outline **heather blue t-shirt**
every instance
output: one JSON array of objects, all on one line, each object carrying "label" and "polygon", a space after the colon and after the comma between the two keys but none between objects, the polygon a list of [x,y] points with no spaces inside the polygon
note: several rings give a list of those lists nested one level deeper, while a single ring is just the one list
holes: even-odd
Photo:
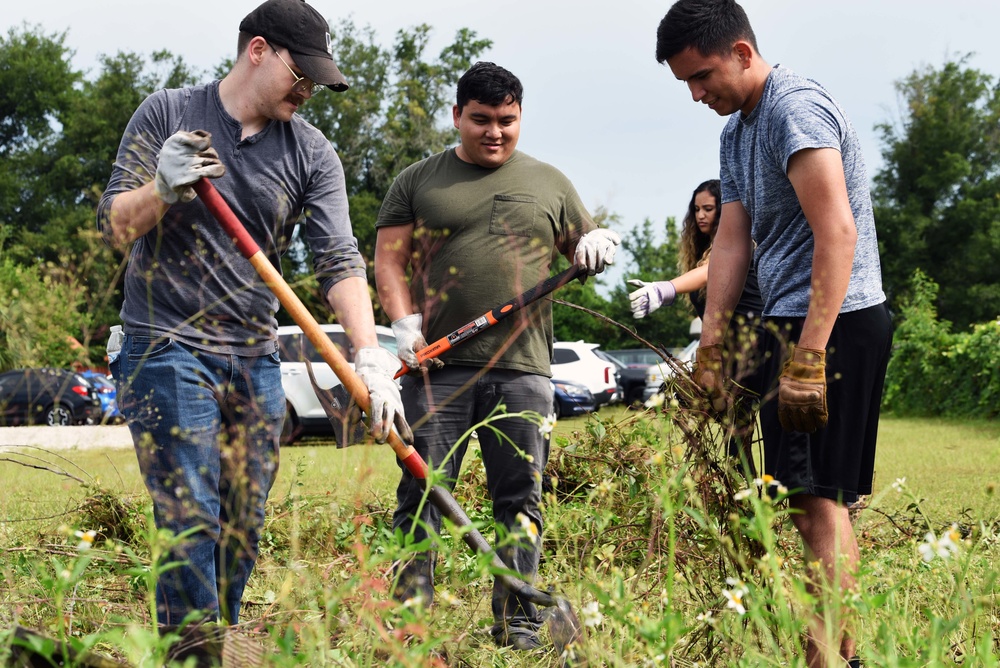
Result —
[{"label": "heather blue t-shirt", "polygon": [[857,230],[857,241],[849,287],[840,313],[861,310],[885,301],[868,178],[856,133],[840,106],[820,85],[777,65],[768,76],[760,102],[745,119],[738,112],[730,118],[721,136],[721,173],[722,203],[740,201],[750,216],[752,237],[756,244],[754,260],[764,304],[764,315],[770,317],[805,317],[808,309],[814,245],[813,235],[787,174],[789,158],[798,151],[811,148],[833,148],[841,153],[848,194]]},{"label": "heather blue t-shirt", "polygon": [[[133,114],[121,141],[112,175],[98,208],[98,228],[110,242],[110,210],[114,198],[154,180],[159,152],[165,140],[179,130],[207,130],[227,172],[212,183],[274,266],[280,270],[280,255],[286,250],[296,223],[303,224],[303,238],[314,254],[314,268],[324,296],[336,282],[350,276],[366,277],[366,268],[351,227],[342,165],[332,146],[320,131],[294,114],[289,122],[271,121],[259,133],[242,139],[242,125],[224,110],[216,82],[190,88],[162,90],[150,95]],[[197,197],[193,202],[173,204],[156,227],[133,243],[124,280],[125,297],[121,315],[127,334],[174,338],[190,346],[223,354],[258,356],[277,351],[277,299]]]}]

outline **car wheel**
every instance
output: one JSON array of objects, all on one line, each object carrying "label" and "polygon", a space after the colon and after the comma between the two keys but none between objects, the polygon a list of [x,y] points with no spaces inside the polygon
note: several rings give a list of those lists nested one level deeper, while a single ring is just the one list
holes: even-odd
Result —
[{"label": "car wheel", "polygon": [[558,398],[554,398],[553,403],[553,413],[557,419],[562,417],[562,413],[560,405]]},{"label": "car wheel", "polygon": [[286,402],[286,411],[281,433],[280,440],[281,444],[290,444],[297,440],[301,434],[301,425],[294,409],[290,403]]},{"label": "car wheel", "polygon": [[46,411],[45,415],[46,423],[50,426],[66,426],[72,424],[72,412],[70,408],[60,403],[55,403]]}]

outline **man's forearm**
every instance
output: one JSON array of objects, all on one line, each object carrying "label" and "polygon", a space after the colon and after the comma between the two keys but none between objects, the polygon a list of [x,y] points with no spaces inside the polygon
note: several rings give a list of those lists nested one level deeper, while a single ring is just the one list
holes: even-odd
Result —
[{"label": "man's forearm", "polygon": [[729,324],[730,319],[743,290],[753,252],[753,247],[750,232],[750,218],[740,201],[733,201],[723,204],[718,229],[714,239],[709,261],[707,299],[704,322],[702,326],[701,345],[705,346],[721,343]]},{"label": "man's forearm", "polygon": [[817,149],[806,149],[794,154],[789,160],[788,176],[813,234],[814,244],[808,311],[798,343],[801,347],[821,350],[825,348],[849,287],[857,238],[857,229],[848,195],[840,151],[829,148]]},{"label": "man's forearm", "polygon": [[405,272],[410,262],[411,247],[414,224],[406,225],[380,228],[376,240],[375,265],[375,276],[378,296],[383,309],[392,322],[415,313]]},{"label": "man's forearm", "polygon": [[734,310],[744,286],[751,256],[737,248],[727,249],[713,247],[709,264],[707,298],[704,321],[702,326],[701,345],[721,344]]},{"label": "man's forearm", "polygon": [[817,238],[813,256],[810,301],[808,311],[798,343],[801,347],[819,350],[825,349],[837,317],[847,293],[851,275],[855,243],[850,234],[853,228],[845,228],[844,238],[836,240],[829,240]]},{"label": "man's forearm", "polygon": [[389,267],[383,264],[380,268],[377,264],[376,276],[379,298],[383,309],[389,319],[394,321],[411,314],[415,312],[405,275],[404,270],[398,267]]},{"label": "man's forearm", "polygon": [[110,213],[110,225],[115,246],[123,247],[149,232],[159,223],[169,206],[155,194],[154,184],[150,182],[134,190],[118,194],[112,202]]},{"label": "man's forearm", "polygon": [[334,284],[328,292],[327,299],[337,319],[356,348],[377,346],[378,342],[374,327],[374,316],[367,279],[360,277],[348,277]]}]

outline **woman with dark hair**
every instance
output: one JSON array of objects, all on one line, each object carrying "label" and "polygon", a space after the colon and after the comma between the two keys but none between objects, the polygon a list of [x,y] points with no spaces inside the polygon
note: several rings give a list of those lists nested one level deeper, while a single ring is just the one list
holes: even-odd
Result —
[{"label": "woman with dark hair", "polygon": [[[671,305],[679,294],[687,293],[699,317],[704,318],[709,257],[720,218],[720,182],[716,179],[702,182],[693,192],[683,224],[681,236],[680,265],[684,273],[669,281],[646,282],[636,279],[628,280],[629,284],[638,288],[629,295],[633,316],[637,319],[644,318],[664,305]],[[763,307],[755,275],[751,267],[736,314],[743,316],[748,322],[759,318]]]},{"label": "woman with dark hair", "polygon": [[[684,273],[668,281],[647,282],[632,278],[628,283],[638,288],[629,295],[634,319],[644,318],[662,306],[673,304],[677,294],[688,294],[698,316],[704,320],[709,260],[720,217],[720,180],[714,179],[699,184],[692,195],[681,233],[680,266]],[[729,450],[734,457],[746,456],[745,465],[752,467],[749,449],[756,407],[764,390],[761,353],[765,349],[762,344],[765,333],[761,323],[763,304],[754,270],[751,265],[733,321],[738,326],[730,328],[727,343],[729,375],[739,385],[735,428],[737,437],[731,440]]]}]

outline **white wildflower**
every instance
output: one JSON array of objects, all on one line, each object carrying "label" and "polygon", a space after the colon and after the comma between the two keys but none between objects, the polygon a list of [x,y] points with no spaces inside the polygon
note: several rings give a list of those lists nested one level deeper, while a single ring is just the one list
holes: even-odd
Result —
[{"label": "white wildflower", "polygon": [[745,614],[746,610],[743,604],[743,599],[745,595],[744,591],[740,589],[729,590],[723,589],[722,592],[727,600],[727,608],[735,610],[737,614],[741,616]]},{"label": "white wildflower", "polygon": [[925,562],[931,562],[936,556],[946,560],[958,552],[958,544],[961,539],[960,535],[958,531],[957,524],[953,524],[951,528],[943,533],[940,537],[936,537],[933,532],[928,532],[925,537],[924,542],[918,546],[918,550]]},{"label": "white wildflower", "polygon": [[80,539],[77,549],[79,551],[84,551],[90,549],[93,545],[96,539],[97,533],[95,530],[89,530],[85,532],[81,531],[75,531],[75,536]]},{"label": "white wildflower", "polygon": [[444,603],[450,606],[456,607],[461,605],[460,599],[446,589],[442,589],[437,595],[438,599]]},{"label": "white wildflower", "polygon": [[553,413],[545,417],[539,427],[539,433],[544,437],[548,438],[553,430],[557,420],[557,416]]},{"label": "white wildflower", "polygon": [[904,490],[906,480],[905,476],[901,478],[898,478],[893,482],[891,486],[893,490],[894,490],[898,493],[902,493]]},{"label": "white wildflower", "polygon": [[735,610],[737,614],[742,616],[746,611],[743,602],[748,590],[744,582],[735,578],[729,577],[725,580],[731,589],[723,589],[722,592],[727,601],[727,608]]},{"label": "white wildflower", "polygon": [[600,611],[600,607],[598,601],[592,601],[581,608],[581,621],[585,627],[595,627],[601,624],[603,620],[603,615]]},{"label": "white wildflower", "polygon": [[539,530],[532,520],[522,513],[518,513],[515,518],[520,525],[525,535],[529,537],[532,540],[536,540],[539,535]]}]

